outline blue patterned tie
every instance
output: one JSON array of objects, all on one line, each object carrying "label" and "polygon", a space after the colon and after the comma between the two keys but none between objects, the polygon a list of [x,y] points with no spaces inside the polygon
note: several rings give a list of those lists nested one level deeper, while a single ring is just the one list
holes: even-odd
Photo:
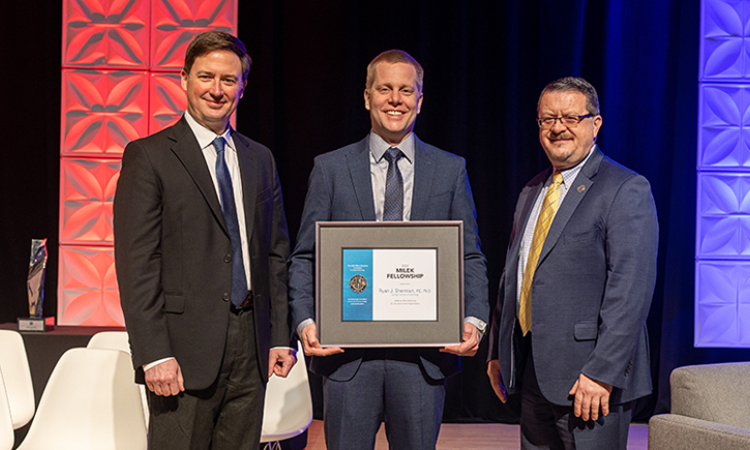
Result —
[{"label": "blue patterned tie", "polygon": [[231,177],[225,161],[225,141],[223,137],[218,137],[212,142],[217,154],[216,167],[216,174],[220,192],[222,211],[231,240],[232,246],[232,286],[231,301],[236,306],[240,306],[244,301],[248,294],[247,283],[243,259],[239,225]]},{"label": "blue patterned tie", "polygon": [[403,181],[402,176],[397,164],[398,160],[404,155],[398,148],[392,147],[385,152],[384,157],[389,163],[386,178],[385,199],[383,213],[383,221],[399,221],[403,220]]}]

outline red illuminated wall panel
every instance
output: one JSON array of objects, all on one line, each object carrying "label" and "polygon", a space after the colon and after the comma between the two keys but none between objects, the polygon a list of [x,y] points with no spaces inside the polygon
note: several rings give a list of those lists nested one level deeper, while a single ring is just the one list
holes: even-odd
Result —
[{"label": "red illuminated wall panel", "polygon": [[183,114],[187,106],[187,100],[184,92],[181,86],[179,73],[150,73],[150,119],[149,126],[150,134],[159,131],[175,123]]},{"label": "red illuminated wall panel", "polygon": [[93,326],[120,326],[124,324],[119,302],[119,294],[117,285],[114,261],[114,254],[112,246],[81,246],[63,245],[60,254],[61,269],[59,279],[60,287],[58,323],[70,325]]},{"label": "red illuminated wall panel", "polygon": [[63,66],[148,69],[149,42],[150,38],[149,16],[150,0],[63,0]]},{"label": "red illuminated wall panel", "polygon": [[161,70],[179,70],[183,67],[184,57],[187,46],[194,36],[203,32],[214,29],[236,34],[237,12],[237,0],[231,1],[170,0],[152,0],[152,7],[153,39],[154,43],[151,47],[151,68]]},{"label": "red illuminated wall panel", "polygon": [[73,244],[77,245],[89,243],[94,244],[113,243],[112,220],[112,205],[121,164],[119,160],[105,159],[76,159],[64,158],[61,162],[61,206],[60,243],[65,244]]},{"label": "red illuminated wall panel", "polygon": [[186,97],[180,85],[179,74],[188,43],[200,32],[217,29],[236,34],[238,0],[63,0],[60,225],[60,253],[57,322],[62,325],[107,326],[124,325],[119,299],[113,255],[112,210],[122,151],[128,142],[163,129],[177,121],[186,109]]},{"label": "red illuminated wall panel", "polygon": [[145,71],[75,69],[64,69],[62,73],[63,80],[62,99],[62,154],[79,157],[85,154],[100,157],[102,153],[119,157],[128,142],[148,134],[148,77]]}]

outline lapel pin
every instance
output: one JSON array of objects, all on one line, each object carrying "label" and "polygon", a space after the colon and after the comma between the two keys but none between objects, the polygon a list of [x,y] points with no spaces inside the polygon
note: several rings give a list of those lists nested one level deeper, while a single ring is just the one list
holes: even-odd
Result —
[{"label": "lapel pin", "polygon": [[577,189],[578,193],[583,193],[585,189],[585,186],[584,185],[580,185]]}]

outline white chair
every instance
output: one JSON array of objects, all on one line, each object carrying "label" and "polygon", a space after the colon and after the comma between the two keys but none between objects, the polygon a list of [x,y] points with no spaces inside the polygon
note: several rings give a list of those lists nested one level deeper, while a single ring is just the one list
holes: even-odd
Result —
[{"label": "white chair", "polygon": [[33,385],[26,351],[23,339],[19,332],[11,330],[0,330],[0,369],[3,373],[11,414],[14,429],[18,429],[26,425],[34,417],[35,401]]},{"label": "white chair", "polygon": [[0,370],[0,450],[10,450],[13,448],[14,440],[14,431],[8,398],[2,374],[2,370]]},{"label": "white chair", "polygon": [[18,450],[44,450],[65,449],[88,450],[145,450],[147,445],[146,430],[138,387],[133,380],[133,370],[129,356],[121,351],[100,349],[74,348],[64,353],[53,370],[41,398],[35,418]]},{"label": "white chair", "polygon": [[312,403],[309,387],[307,371],[301,342],[298,347],[298,361],[285,379],[273,375],[269,380],[267,386],[261,435],[261,443],[266,443],[265,449],[281,449],[279,441],[298,436],[308,428],[313,418]]},{"label": "white chair", "polygon": [[102,331],[93,335],[87,345],[87,348],[93,348],[106,349],[119,350],[130,354],[129,338],[126,331]]},{"label": "white chair", "polygon": [[[128,353],[130,356],[130,347],[128,335],[126,331],[102,331],[93,335],[87,345],[87,348],[92,348],[118,350]],[[144,385],[139,385],[140,392],[145,423],[147,428],[149,423],[149,412],[145,387]]]}]

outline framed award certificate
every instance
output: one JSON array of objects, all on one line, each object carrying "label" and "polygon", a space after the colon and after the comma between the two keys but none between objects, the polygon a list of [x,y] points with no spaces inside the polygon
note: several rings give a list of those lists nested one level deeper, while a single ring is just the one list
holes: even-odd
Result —
[{"label": "framed award certificate", "polygon": [[316,321],[319,339],[322,346],[359,347],[440,347],[460,343],[463,329],[463,221],[396,221],[392,222],[316,222]]}]

